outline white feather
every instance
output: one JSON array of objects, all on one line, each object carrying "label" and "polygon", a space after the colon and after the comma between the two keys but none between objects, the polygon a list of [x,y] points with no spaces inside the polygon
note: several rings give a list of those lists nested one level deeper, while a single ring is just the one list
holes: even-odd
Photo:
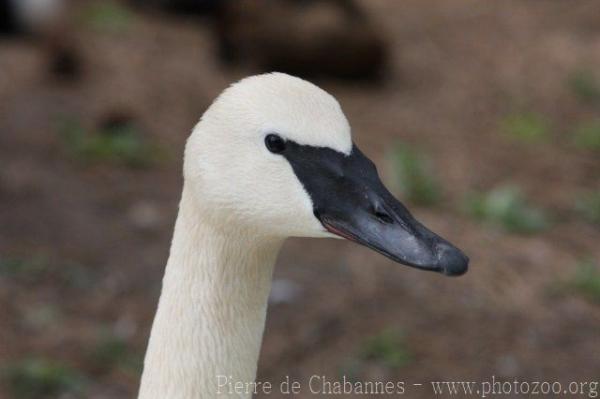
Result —
[{"label": "white feather", "polygon": [[274,131],[301,144],[329,147],[349,155],[352,147],[349,125],[337,101],[323,90],[303,80],[278,73],[248,77],[225,90],[208,109],[193,131],[186,145],[184,164],[184,187],[169,258],[166,268],[162,292],[147,351],[139,396],[143,399],[198,399],[220,397],[250,398],[252,393],[232,394],[224,387],[219,390],[219,375],[236,382],[250,383],[254,381],[264,325],[273,267],[281,244],[289,236],[329,237],[313,214],[312,201],[286,160],[266,150],[264,136]]}]

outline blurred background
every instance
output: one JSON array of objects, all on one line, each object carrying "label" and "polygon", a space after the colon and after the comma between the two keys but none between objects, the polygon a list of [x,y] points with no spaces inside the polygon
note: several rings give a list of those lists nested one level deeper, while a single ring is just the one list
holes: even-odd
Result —
[{"label": "blurred background", "polygon": [[[250,74],[278,70],[308,78],[337,97],[351,123],[355,142],[377,163],[385,181],[425,224],[463,249],[471,258],[471,270],[464,277],[453,279],[402,267],[362,247],[338,240],[291,239],[285,244],[276,268],[258,378],[278,383],[287,375],[304,383],[313,374],[362,380],[396,380],[419,383],[455,379],[479,381],[495,377],[503,380],[598,381],[600,366],[600,5],[598,1],[515,1],[257,0],[235,1],[186,0],[118,1],[0,0],[0,38],[0,398],[130,398],[136,395],[146,342],[157,303],[182,184],[181,159],[185,138],[214,97],[232,82]],[[410,398],[431,398],[431,391],[409,391]]]}]

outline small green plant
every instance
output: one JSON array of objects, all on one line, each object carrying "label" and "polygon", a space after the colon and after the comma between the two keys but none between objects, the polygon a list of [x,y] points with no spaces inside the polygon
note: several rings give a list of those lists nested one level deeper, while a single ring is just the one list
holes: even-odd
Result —
[{"label": "small green plant", "polygon": [[439,184],[430,171],[431,169],[429,163],[421,153],[416,149],[403,144],[397,144],[389,155],[394,175],[400,191],[408,201],[417,205],[430,206],[434,205],[439,202],[441,195],[441,189]]},{"label": "small green plant", "polygon": [[105,371],[111,370],[116,368],[122,371],[133,374],[137,374],[141,373],[143,361],[140,355],[132,351],[129,343],[124,339],[114,334],[104,330],[100,335],[98,340],[92,350],[89,357],[93,364],[99,369]]},{"label": "small green plant", "polygon": [[501,227],[509,232],[527,234],[539,232],[543,230],[549,226],[549,222],[547,217],[543,211],[532,206],[527,203],[518,189],[512,186],[503,186],[494,189],[487,193],[475,193],[468,196],[465,202],[465,209],[470,215],[478,220],[489,223],[493,225]]},{"label": "small green plant", "polygon": [[54,271],[60,282],[68,287],[82,290],[91,288],[95,282],[93,269],[85,266],[81,264],[67,261],[54,266]]},{"label": "small green plant", "polygon": [[107,1],[95,1],[87,5],[82,11],[81,20],[84,25],[98,31],[105,32],[119,33],[127,30],[134,19],[133,13],[118,2],[113,0]]},{"label": "small green plant", "polygon": [[345,359],[343,363],[339,366],[337,370],[337,374],[340,379],[344,378],[352,382],[360,381],[360,376],[362,372],[363,367],[363,363],[360,359],[355,356],[352,356],[346,359]]},{"label": "small green plant", "polygon": [[582,148],[590,150],[600,150],[600,120],[595,120],[589,121],[583,123],[578,126],[574,133],[574,137],[573,138],[576,145]]},{"label": "small green plant", "polygon": [[532,112],[523,112],[509,115],[502,121],[502,130],[508,135],[519,140],[529,142],[538,141],[546,137],[551,129],[548,122],[542,115]]},{"label": "small green plant", "polygon": [[29,259],[12,257],[12,258],[0,256],[0,277],[25,279],[29,281],[34,281],[47,272],[48,264],[47,260],[41,256],[36,256]]},{"label": "small green plant", "polygon": [[25,257],[0,257],[0,278],[9,278],[16,282],[24,284],[37,284],[43,281],[52,281],[63,285],[70,288],[82,289],[89,288],[93,283],[93,279],[91,269],[77,263],[67,261],[58,263],[51,261],[42,255],[36,255],[29,258]]},{"label": "small green plant", "polygon": [[576,200],[575,207],[576,210],[583,218],[591,223],[598,224],[600,225],[600,190],[596,190],[598,191],[589,192],[582,195]]},{"label": "small green plant", "polygon": [[593,302],[600,303],[600,269],[596,266],[594,262],[590,260],[587,260],[580,263],[574,275],[567,285],[572,291],[584,297]]},{"label": "small green plant", "polygon": [[20,361],[3,369],[2,375],[5,380],[10,391],[15,398],[23,398],[58,397],[62,394],[68,393],[72,395],[77,395],[81,393],[85,385],[85,378],[75,370],[62,363],[53,360],[40,358],[33,358]]},{"label": "small green plant", "polygon": [[44,329],[59,322],[62,315],[59,307],[50,303],[45,304],[38,304],[25,308],[21,315],[25,323],[30,327],[38,329]]},{"label": "small green plant", "polygon": [[76,158],[85,162],[102,161],[122,164],[133,167],[146,167],[151,165],[161,158],[160,148],[154,144],[146,141],[132,123],[126,123],[99,129],[95,131],[86,131],[78,122],[65,122],[60,130],[61,136],[69,152]]},{"label": "small green plant", "polygon": [[568,82],[571,89],[577,98],[585,102],[594,103],[600,101],[600,82],[590,70],[582,70],[584,69],[573,72],[569,78]]},{"label": "small green plant", "polygon": [[412,357],[408,349],[403,333],[395,329],[387,329],[367,339],[363,344],[360,354],[360,358],[364,360],[370,360],[375,361],[390,369],[397,369],[407,365],[412,361]]}]

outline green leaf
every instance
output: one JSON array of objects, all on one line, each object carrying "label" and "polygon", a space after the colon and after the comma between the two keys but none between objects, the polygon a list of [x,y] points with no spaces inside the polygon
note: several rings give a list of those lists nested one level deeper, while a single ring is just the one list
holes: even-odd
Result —
[{"label": "green leaf", "polygon": [[104,162],[118,164],[133,167],[148,167],[164,159],[164,153],[160,147],[144,137],[132,123],[126,123],[94,131],[86,131],[77,121],[66,121],[61,126],[59,130],[62,140],[69,153],[75,158],[82,162]]},{"label": "green leaf", "polygon": [[87,5],[83,10],[80,19],[83,24],[90,27],[95,30],[103,32],[119,33],[127,30],[134,19],[133,13],[118,2],[109,0],[107,1],[95,1]]},{"label": "green leaf", "polygon": [[574,141],[576,145],[582,148],[592,150],[600,150],[600,120],[594,120],[585,122],[579,125],[575,131],[574,136]]},{"label": "green leaf", "polygon": [[571,75],[568,81],[570,87],[577,98],[585,102],[594,103],[600,101],[600,83],[593,73],[589,70],[578,70]]},{"label": "green leaf", "polygon": [[85,385],[85,378],[75,370],[57,361],[43,358],[30,358],[18,362],[5,368],[2,374],[12,394],[17,398],[57,397],[61,394],[68,393],[74,394],[81,393]]},{"label": "green leaf", "polygon": [[600,303],[600,270],[591,259],[580,263],[575,274],[568,284],[572,290],[593,302]]},{"label": "green leaf", "polygon": [[441,189],[439,184],[430,171],[430,166],[428,160],[417,149],[401,144],[397,144],[389,155],[393,168],[397,184],[403,196],[409,201],[417,205],[430,206],[435,205],[441,198]]},{"label": "green leaf", "polygon": [[527,203],[517,188],[512,186],[502,186],[494,189],[487,193],[474,193],[467,197],[465,204],[466,211],[473,217],[479,220],[502,228],[509,232],[525,234],[530,234],[540,232],[549,226],[549,222],[547,217],[543,211],[532,206]]},{"label": "green leaf", "polygon": [[539,141],[547,136],[550,129],[549,124],[543,116],[532,112],[526,112],[522,113],[518,113],[507,116],[502,123],[504,132],[508,135],[519,140],[527,142]]},{"label": "green leaf", "polygon": [[398,369],[408,364],[412,361],[412,357],[405,342],[404,335],[399,331],[395,329],[387,329],[367,339],[363,344],[360,357],[364,360],[373,360],[391,369]]},{"label": "green leaf", "polygon": [[126,340],[110,332],[104,331],[100,335],[97,341],[90,352],[89,357],[92,363],[101,370],[106,371],[117,368],[125,372],[137,375],[141,374],[143,363],[143,357],[131,350],[131,346]]},{"label": "green leaf", "polygon": [[591,223],[598,224],[600,225],[600,190],[597,191],[589,192],[581,195],[576,201],[575,208],[578,213],[586,220]]}]

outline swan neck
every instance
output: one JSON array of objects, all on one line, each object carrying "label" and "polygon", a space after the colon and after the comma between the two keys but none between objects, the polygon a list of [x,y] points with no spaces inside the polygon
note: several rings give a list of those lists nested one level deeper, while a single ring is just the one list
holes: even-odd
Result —
[{"label": "swan neck", "polygon": [[[211,215],[200,207],[189,192],[184,188],[169,257],[165,271],[161,296],[152,329],[145,361],[139,398],[209,398],[230,396],[226,388],[221,386],[225,378],[246,383],[254,382],[264,325],[274,263],[283,240],[264,237],[251,230],[230,224],[217,226],[211,220]],[[235,394],[236,398],[252,396]]]}]

